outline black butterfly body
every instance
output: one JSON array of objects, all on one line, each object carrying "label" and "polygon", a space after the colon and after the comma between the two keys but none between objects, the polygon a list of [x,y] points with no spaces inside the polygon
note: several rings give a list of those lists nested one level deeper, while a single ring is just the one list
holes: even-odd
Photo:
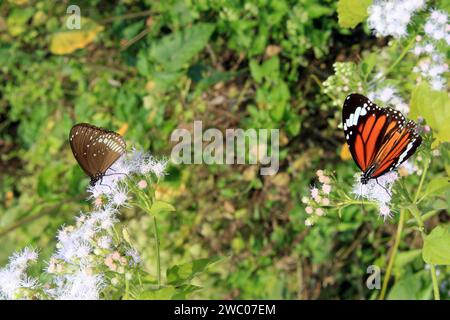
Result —
[{"label": "black butterfly body", "polygon": [[126,149],[126,144],[124,140],[118,133],[101,128],[85,123],[81,123],[73,126],[70,132],[69,137],[70,145],[75,158],[82,169],[91,179],[91,185],[95,185],[96,182],[102,179],[106,171],[110,168],[113,163],[119,159]]},{"label": "black butterfly body", "polygon": [[400,112],[390,108],[381,108],[364,96],[359,94],[350,94],[344,102],[342,117],[345,137],[351,153],[354,160],[363,173],[361,177],[361,183],[366,184],[371,178],[375,179],[384,174],[395,169],[412,155],[420,145],[422,141],[417,125],[411,120],[407,122],[405,118]]}]

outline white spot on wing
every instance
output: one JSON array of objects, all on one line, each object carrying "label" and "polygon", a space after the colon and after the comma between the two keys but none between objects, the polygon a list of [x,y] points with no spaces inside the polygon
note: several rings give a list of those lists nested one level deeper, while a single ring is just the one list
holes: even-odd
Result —
[{"label": "white spot on wing", "polygon": [[354,114],[352,113],[349,118],[349,126],[350,128],[353,124]]},{"label": "white spot on wing", "polygon": [[355,125],[357,125],[359,116],[362,108],[360,107],[358,107],[355,112],[355,115],[353,121],[353,125],[357,126]]}]

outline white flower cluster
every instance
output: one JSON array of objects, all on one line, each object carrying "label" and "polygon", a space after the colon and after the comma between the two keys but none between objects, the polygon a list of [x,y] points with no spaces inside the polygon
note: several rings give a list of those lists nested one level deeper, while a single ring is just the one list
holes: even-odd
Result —
[{"label": "white flower cluster", "polygon": [[329,94],[335,96],[332,103],[336,106],[340,106],[344,98],[349,94],[353,92],[363,92],[364,90],[362,81],[359,75],[358,68],[356,64],[352,62],[335,62],[333,65],[334,70],[334,74],[328,77],[323,83],[324,89],[324,93]]},{"label": "white flower cluster", "polygon": [[331,205],[330,194],[332,190],[332,179],[322,170],[317,170],[316,174],[320,183],[323,184],[319,188],[315,186],[310,189],[310,197],[303,196],[302,201],[305,206],[305,211],[309,216],[305,221],[305,226],[313,226],[317,222],[318,218],[326,214],[325,208]]},{"label": "white flower cluster", "polygon": [[446,40],[447,45],[450,45],[450,26],[448,23],[448,16],[445,12],[438,10],[432,10],[430,15],[424,26],[424,31],[427,36],[436,41]]},{"label": "white flower cluster", "polygon": [[[8,265],[0,270],[0,299],[32,298],[24,294],[18,295],[19,290],[40,288],[44,298],[54,299],[87,300],[95,300],[100,298],[100,292],[108,282],[102,269],[128,276],[126,267],[134,267],[140,263],[141,259],[139,254],[128,242],[114,243],[113,235],[115,234],[113,228],[117,221],[118,207],[125,205],[128,197],[125,183],[118,183],[133,173],[145,175],[152,173],[159,177],[164,174],[165,162],[158,162],[149,155],[134,150],[133,152],[124,156],[108,171],[110,175],[106,175],[102,182],[88,189],[92,193],[92,197],[106,196],[108,202],[100,204],[94,212],[80,214],[76,219],[76,224],[72,226],[62,227],[57,236],[56,252],[52,256],[46,269],[47,273],[52,276],[52,282],[45,286],[40,285],[37,279],[30,278],[25,274],[29,262],[38,260],[36,251],[26,248],[21,252],[13,255]],[[141,180],[137,185],[144,188],[148,185],[145,180]],[[119,280],[115,277],[110,281],[118,284]],[[146,182],[144,187],[142,181]],[[116,172],[121,174],[112,174]]]},{"label": "white flower cluster", "polygon": [[377,100],[381,101],[385,104],[392,104],[393,108],[405,114],[409,113],[409,106],[401,97],[397,92],[395,88],[391,86],[385,86],[385,87],[378,89],[374,92],[368,93],[368,98],[372,100],[372,101]]},{"label": "white flower cluster", "polygon": [[[147,175],[152,174],[159,178],[163,176],[168,162],[164,160],[157,160],[152,156],[141,151],[134,150],[130,153],[124,155],[113,164],[106,172],[102,179],[95,184],[96,185],[88,187],[88,192],[91,193],[91,198],[96,199],[102,196],[106,196],[109,201],[108,202],[116,206],[121,206],[125,205],[128,199],[128,189],[122,184],[120,182],[125,179],[128,175],[135,174]],[[101,203],[96,203],[97,205],[101,205]]]},{"label": "white flower cluster", "polygon": [[368,9],[369,16],[368,19],[368,25],[374,31],[377,36],[392,36],[395,38],[400,38],[407,35],[407,27],[414,13],[425,7],[425,0],[392,0],[388,1],[384,0],[375,0],[372,5]]},{"label": "white flower cluster", "polygon": [[401,164],[398,169],[398,174],[399,172],[400,176],[407,176],[415,173],[417,174],[421,174],[422,172],[420,168],[410,159]]},{"label": "white flower cluster", "polygon": [[444,56],[441,54],[435,54],[432,58],[424,59],[420,61],[417,67],[413,68],[413,71],[422,74],[422,76],[429,80],[431,85],[434,90],[440,90],[444,89],[446,82],[444,75],[448,70],[448,65],[444,61]]},{"label": "white flower cluster", "polygon": [[77,269],[74,273],[65,274],[64,276],[60,276],[56,278],[56,288],[48,290],[52,297],[59,300],[98,300],[100,297],[100,292],[104,285],[104,278],[102,274],[94,274],[90,268]]},{"label": "white flower cluster", "polygon": [[376,179],[371,179],[365,184],[360,183],[360,174],[355,175],[356,181],[353,187],[353,194],[367,199],[378,203],[380,210],[380,214],[385,220],[387,217],[391,217],[391,213],[390,209],[388,205],[392,197],[391,190],[394,183],[398,179],[398,175],[395,171],[391,171],[381,176]]},{"label": "white flower cluster", "polygon": [[38,257],[37,251],[28,247],[19,252],[15,253],[9,258],[9,264],[0,270],[0,299],[15,299],[19,289],[36,289],[39,285],[38,280],[27,276],[26,271],[30,263],[36,261]]},{"label": "white flower cluster", "polygon": [[450,25],[447,24],[447,14],[440,11],[434,10],[431,14],[424,27],[425,37],[419,36],[416,37],[416,44],[412,51],[414,54],[420,58],[418,65],[413,68],[413,72],[421,74],[422,77],[429,81],[431,87],[435,90],[443,90],[446,85],[446,78],[445,73],[448,72],[449,67],[447,63],[445,54],[441,52],[437,49],[437,43],[441,40],[445,39],[447,45],[450,44]]}]

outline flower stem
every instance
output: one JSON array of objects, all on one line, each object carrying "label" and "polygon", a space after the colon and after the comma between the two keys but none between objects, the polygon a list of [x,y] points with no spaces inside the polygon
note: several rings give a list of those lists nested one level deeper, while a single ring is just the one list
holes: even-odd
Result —
[{"label": "flower stem", "polygon": [[414,204],[417,204],[418,199],[426,176],[429,165],[429,159],[425,159],[425,167],[424,167],[422,175],[420,180],[419,185],[414,198]]},{"label": "flower stem", "polygon": [[322,83],[316,75],[312,74],[310,77],[316,82],[321,89],[332,101],[336,101],[338,99],[335,97],[331,94],[326,92],[324,87]]},{"label": "flower stem", "polygon": [[[429,159],[425,159],[425,164],[418,188],[414,198],[414,205],[409,206],[409,210],[415,218],[420,230],[423,241],[425,240],[426,235],[425,226],[421,215],[417,205],[420,193],[426,176],[430,161]],[[435,300],[440,300],[440,295],[438,282],[436,274],[436,270],[434,265],[430,265],[430,270],[432,281],[434,297]]]},{"label": "flower stem", "polygon": [[125,274],[125,293],[124,300],[129,300],[129,281],[126,276]]},{"label": "flower stem", "polygon": [[[423,241],[424,241],[426,236],[425,227],[422,218],[418,209],[416,205],[410,205],[409,210],[415,218],[420,230]],[[440,300],[439,286],[438,284],[435,267],[434,265],[430,265],[430,270],[432,279],[434,298],[436,300]]]},{"label": "flower stem", "polygon": [[440,295],[438,283],[436,274],[436,270],[434,265],[431,265],[430,269],[432,280],[434,296],[435,301],[436,300],[440,300]]},{"label": "flower stem", "polygon": [[388,69],[383,75],[384,76],[376,80],[375,83],[379,81],[380,79],[385,78],[388,74],[392,72],[393,70],[401,61],[411,48],[415,41],[415,36],[413,36],[403,50],[400,55]]},{"label": "flower stem", "polygon": [[157,274],[158,288],[160,288],[161,284],[161,279],[160,260],[160,245],[158,229],[157,224],[156,216],[154,214],[153,216],[154,228],[155,246],[157,257]]},{"label": "flower stem", "polygon": [[401,237],[404,225],[406,210],[402,209],[401,211],[400,209],[400,218],[397,230],[394,244],[390,255],[386,272],[383,282],[381,292],[379,296],[379,300],[384,300],[385,298],[387,287],[391,274],[395,259],[401,239]]}]

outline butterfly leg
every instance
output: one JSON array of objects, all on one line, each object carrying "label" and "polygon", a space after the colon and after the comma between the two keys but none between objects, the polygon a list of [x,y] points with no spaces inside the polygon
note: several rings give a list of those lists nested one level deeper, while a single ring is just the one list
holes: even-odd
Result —
[{"label": "butterfly leg", "polygon": [[103,177],[103,175],[101,176],[99,181],[100,181],[99,185],[103,186],[107,186],[112,192],[112,190],[111,186],[110,186],[106,184],[102,184],[103,180],[104,175]]},{"label": "butterfly leg", "polygon": [[389,191],[388,189],[387,189],[382,185],[378,182],[377,178],[375,178],[376,183],[386,191],[386,193],[390,196],[388,197],[392,197],[392,195]]},{"label": "butterfly leg", "polygon": [[104,176],[110,176],[119,175],[123,175],[129,178],[131,177],[127,174],[125,173],[113,173],[109,174],[102,175]]},{"label": "butterfly leg", "polygon": [[111,191],[113,190],[112,187],[106,184],[102,184],[101,181],[99,185],[108,187]]}]

